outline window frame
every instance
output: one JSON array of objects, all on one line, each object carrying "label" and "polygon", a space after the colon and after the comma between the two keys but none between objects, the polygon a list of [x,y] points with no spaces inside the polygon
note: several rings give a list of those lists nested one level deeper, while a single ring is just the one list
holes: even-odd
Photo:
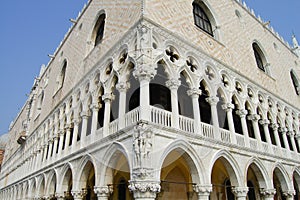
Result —
[{"label": "window frame", "polygon": [[193,4],[193,8],[194,24],[199,28],[211,36],[214,37],[214,35],[212,27],[213,27],[210,19],[203,8],[199,3],[195,2]]}]

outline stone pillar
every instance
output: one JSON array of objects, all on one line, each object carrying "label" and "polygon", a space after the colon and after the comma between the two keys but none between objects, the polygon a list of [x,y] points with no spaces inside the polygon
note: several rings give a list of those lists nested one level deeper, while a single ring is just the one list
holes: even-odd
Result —
[{"label": "stone pillar", "polygon": [[283,195],[286,197],[286,200],[294,200],[295,191],[293,190],[289,191],[283,191]]},{"label": "stone pillar", "polygon": [[41,163],[43,163],[47,158],[47,153],[48,145],[46,142],[43,147],[44,147],[43,150],[43,157]]},{"label": "stone pillar", "polygon": [[246,147],[250,147],[249,138],[248,130],[247,125],[246,118],[245,118],[248,112],[246,111],[248,110],[242,109],[237,111],[237,115],[239,115],[241,119],[241,122],[243,134],[245,138],[245,143]]},{"label": "stone pillar", "polygon": [[171,97],[172,113],[171,123],[173,128],[175,128],[179,129],[179,117],[178,100],[178,87],[180,86],[181,82],[177,79],[171,79],[166,82],[166,86],[170,89],[171,93]]},{"label": "stone pillar", "polygon": [[119,97],[120,95],[119,102],[119,114],[118,112],[119,119],[118,124],[119,122],[119,129],[123,129],[125,126],[125,121],[126,105],[126,94],[128,87],[129,89],[127,82],[121,82],[116,85],[116,88],[119,92]]},{"label": "stone pillar", "polygon": [[260,132],[258,121],[260,118],[261,117],[257,114],[254,114],[247,116],[248,120],[251,120],[252,121],[252,125],[254,130],[254,134],[256,139],[258,142],[258,146],[261,151],[262,147],[262,141],[261,137]]},{"label": "stone pillar", "polygon": [[92,123],[91,132],[91,136],[94,137],[96,133],[97,129],[98,120],[98,116],[99,108],[100,108],[98,104],[97,102],[97,104],[93,104],[91,105],[92,115]]},{"label": "stone pillar", "polygon": [[83,190],[81,191],[72,191],[71,193],[74,199],[75,200],[83,200],[86,195],[86,192],[88,191]]},{"label": "stone pillar", "polygon": [[101,187],[94,187],[94,191],[97,196],[97,199],[100,200],[109,200],[109,198],[113,191],[113,187],[111,186],[103,186]]},{"label": "stone pillar", "polygon": [[72,125],[67,125],[66,131],[66,135],[65,138],[66,136],[65,145],[65,149],[68,149],[69,147],[70,141],[71,131],[71,127],[70,126]]},{"label": "stone pillar", "polygon": [[211,97],[206,98],[206,101],[210,104],[211,108],[212,124],[214,128],[214,134],[215,138],[221,140],[221,138],[219,132],[219,124],[217,108],[217,104],[219,100],[219,98],[215,96],[211,96]]},{"label": "stone pillar", "polygon": [[109,125],[110,121],[111,107],[111,102],[113,98],[113,94],[109,93],[105,93],[102,97],[103,102],[104,100],[105,106],[104,118],[103,129],[103,137],[105,137],[109,135]]},{"label": "stone pillar", "polygon": [[296,141],[298,145],[299,148],[300,146],[300,134],[296,134],[295,137]]},{"label": "stone pillar", "polygon": [[61,155],[63,148],[62,150],[65,135],[65,133],[63,129],[61,131],[60,129],[60,134],[59,135],[60,139],[59,140],[58,155]]},{"label": "stone pillar", "polygon": [[84,141],[86,137],[87,133],[87,128],[88,118],[89,116],[88,111],[83,111],[81,114],[82,122],[81,137],[81,141],[80,139],[81,146],[84,146]]},{"label": "stone pillar", "polygon": [[133,73],[134,77],[140,82],[140,120],[146,121],[150,121],[151,117],[150,106],[150,91],[149,84],[150,86],[150,81],[154,76],[156,74],[156,70],[150,65],[141,65],[143,66],[139,66]]},{"label": "stone pillar", "polygon": [[268,127],[270,122],[268,121],[270,120],[265,119],[264,120],[260,120],[260,122],[259,122],[263,127],[267,142],[269,145],[272,145],[272,141],[270,136],[269,127]]},{"label": "stone pillar", "polygon": [[247,199],[248,187],[234,187],[232,190],[232,191],[236,198],[236,200],[245,200]]},{"label": "stone pillar", "polygon": [[289,136],[292,144],[293,150],[295,152],[297,152],[297,149],[295,141],[295,135],[293,131],[290,131],[288,134],[288,138]]},{"label": "stone pillar", "polygon": [[285,128],[280,128],[281,130],[282,135],[284,143],[286,149],[290,150],[289,145],[287,138],[287,129]]},{"label": "stone pillar", "polygon": [[226,111],[227,118],[229,130],[232,134],[233,135],[232,140],[233,140],[234,138],[235,142],[232,143],[236,143],[235,133],[234,123],[233,119],[232,110],[234,109],[234,105],[231,103],[227,103],[222,105],[222,109]]},{"label": "stone pillar", "polygon": [[194,185],[193,188],[194,192],[197,193],[198,199],[199,200],[209,200],[210,193],[212,192],[212,185],[204,185],[196,184],[198,185]]},{"label": "stone pillar", "polygon": [[200,116],[199,101],[198,100],[200,94],[201,96],[201,90],[196,88],[192,88],[194,89],[188,90],[188,95],[192,98],[193,110],[194,120],[195,126],[194,124],[195,133],[199,133],[200,131],[200,125],[201,121]]},{"label": "stone pillar", "polygon": [[141,182],[135,181],[130,181],[129,189],[133,194],[135,200],[155,200],[156,198],[157,193],[159,193],[161,188],[160,184],[158,182],[144,181],[139,181]]},{"label": "stone pillar", "polygon": [[48,142],[49,144],[49,148],[47,160],[48,159],[50,158],[53,146],[53,141],[51,138]]},{"label": "stone pillar", "polygon": [[275,123],[273,123],[272,126],[274,132],[276,144],[278,147],[281,147],[281,144],[278,131],[279,126]]},{"label": "stone pillar", "polygon": [[58,140],[59,134],[56,134],[53,139],[54,140],[53,147],[53,158],[56,154],[57,150]]},{"label": "stone pillar", "polygon": [[274,189],[261,189],[260,193],[263,199],[261,200],[273,200],[274,198],[275,193],[276,195],[276,190]]},{"label": "stone pillar", "polygon": [[79,119],[74,119],[73,123],[74,125],[73,133],[72,144],[73,149],[76,145],[78,136],[79,123]]}]

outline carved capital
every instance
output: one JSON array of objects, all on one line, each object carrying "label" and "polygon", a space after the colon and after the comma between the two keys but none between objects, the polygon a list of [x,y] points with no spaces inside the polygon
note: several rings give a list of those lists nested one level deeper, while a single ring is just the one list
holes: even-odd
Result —
[{"label": "carved capital", "polygon": [[106,94],[102,95],[102,99],[105,103],[109,101],[112,101],[114,99],[114,95],[111,93],[104,93]]},{"label": "carved capital", "polygon": [[204,185],[196,184],[198,185],[193,185],[193,189],[198,195],[199,196],[209,196],[212,191],[212,185]]},{"label": "carved capital", "polygon": [[287,128],[283,127],[280,127],[279,130],[283,135],[287,133]]},{"label": "carved capital", "polygon": [[171,90],[177,90],[180,85],[181,85],[181,81],[177,79],[171,79],[167,81],[166,82],[166,86]]},{"label": "carved capital", "polygon": [[260,119],[260,115],[256,114],[253,114],[246,117],[248,118],[246,119],[256,122]]},{"label": "carved capital", "polygon": [[276,189],[261,189],[260,191],[261,195],[265,197],[270,198],[274,197],[274,196],[276,193]]},{"label": "carved capital", "polygon": [[187,91],[188,96],[190,96],[194,98],[198,98],[202,93],[203,92],[199,89],[197,88],[193,88]]},{"label": "carved capital", "polygon": [[78,191],[72,191],[71,193],[74,198],[74,199],[83,198],[86,196],[87,192],[87,191],[83,189],[84,190]]},{"label": "carved capital", "polygon": [[274,123],[271,125],[271,126],[274,131],[277,131],[279,127],[278,124]]},{"label": "carved capital", "polygon": [[152,80],[156,73],[156,71],[153,66],[147,65],[149,66],[145,65],[143,65],[139,67],[133,72],[134,77],[140,81],[140,82],[144,80],[149,81],[150,83],[151,78]]},{"label": "carved capital", "polygon": [[127,90],[128,88],[129,90],[129,84],[126,82],[121,82],[116,85],[116,89],[120,92],[124,92],[124,94]]},{"label": "carved capital", "polygon": [[262,125],[266,125],[270,124],[270,121],[267,119],[262,119],[264,120],[260,120],[259,123]]},{"label": "carved capital", "polygon": [[212,106],[216,106],[219,100],[219,98],[214,96],[213,96],[206,98],[206,101]]},{"label": "carved capital", "polygon": [[238,115],[242,118],[246,116],[248,113],[248,111],[244,109],[239,109],[241,110],[237,110],[236,113]]},{"label": "carved capital", "polygon": [[63,193],[55,193],[55,197],[59,199],[63,199],[65,196],[65,194]]},{"label": "carved capital", "polygon": [[291,190],[287,191],[283,191],[283,195],[289,198],[291,198],[296,194],[295,191],[296,190]]},{"label": "carved capital", "polygon": [[234,187],[232,190],[233,194],[234,193],[236,197],[246,197],[248,192],[248,187]]},{"label": "carved capital", "polygon": [[226,111],[227,112],[229,112],[233,110],[234,108],[234,104],[230,103],[227,103],[222,105],[222,109]]},{"label": "carved capital", "polygon": [[158,193],[160,192],[161,188],[160,184],[156,182],[140,182],[130,181],[130,185],[128,187],[130,191],[134,193],[135,196],[141,196],[148,195],[155,196],[157,192]]},{"label": "carved capital", "polygon": [[97,197],[107,197],[111,194],[113,193],[113,186],[109,185],[110,186],[95,187],[94,188],[94,192],[96,193]]},{"label": "carved capital", "polygon": [[98,103],[94,103],[92,104],[91,104],[90,108],[94,111],[98,111],[100,107]]}]

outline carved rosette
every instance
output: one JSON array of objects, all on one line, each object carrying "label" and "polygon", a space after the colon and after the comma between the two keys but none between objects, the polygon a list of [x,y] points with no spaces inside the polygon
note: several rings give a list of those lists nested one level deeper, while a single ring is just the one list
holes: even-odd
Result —
[{"label": "carved rosette", "polygon": [[261,189],[260,193],[262,193],[260,194],[266,198],[273,198],[276,193],[276,189]]},{"label": "carved rosette", "polygon": [[134,195],[134,198],[155,198],[157,193],[159,193],[161,189],[161,187],[159,183],[155,182],[131,182],[130,180],[130,185],[128,186],[130,193],[131,191]]},{"label": "carved rosette", "polygon": [[248,187],[234,187],[232,190],[233,194],[234,193],[236,197],[246,197],[248,192]]},{"label": "carved rosette", "polygon": [[113,187],[111,186],[103,186],[101,187],[94,187],[94,192],[96,193],[97,197],[109,197],[111,193],[112,195],[113,191]]}]

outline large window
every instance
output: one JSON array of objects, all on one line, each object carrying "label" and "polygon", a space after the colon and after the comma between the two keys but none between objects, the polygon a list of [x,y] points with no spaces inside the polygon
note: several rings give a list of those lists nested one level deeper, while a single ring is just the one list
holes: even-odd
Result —
[{"label": "large window", "polygon": [[195,25],[210,35],[213,36],[212,26],[210,21],[207,15],[204,11],[202,7],[197,3],[193,3],[193,9]]},{"label": "large window", "polygon": [[257,43],[253,43],[252,45],[254,53],[254,54],[256,61],[257,67],[263,71],[266,72],[265,65],[266,64],[264,56],[262,52]]},{"label": "large window", "polygon": [[299,82],[294,71],[292,70],[291,69],[290,74],[294,88],[297,95],[300,95],[300,87]]},{"label": "large window", "polygon": [[95,30],[95,46],[99,44],[99,42],[100,44],[102,40],[104,35],[105,19],[106,18],[105,14],[101,14],[98,19],[96,24],[95,27],[94,32]]}]

